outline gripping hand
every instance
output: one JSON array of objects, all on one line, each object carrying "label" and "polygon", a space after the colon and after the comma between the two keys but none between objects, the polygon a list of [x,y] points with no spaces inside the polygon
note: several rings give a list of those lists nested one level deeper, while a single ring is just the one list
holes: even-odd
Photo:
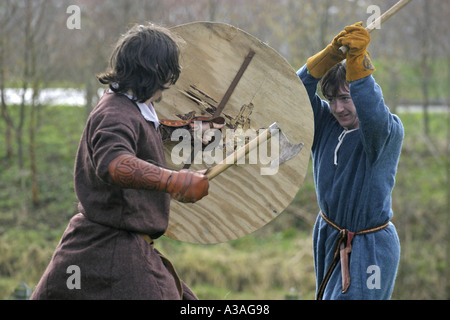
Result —
[{"label": "gripping hand", "polygon": [[346,33],[339,39],[339,43],[348,47],[349,49],[346,54],[347,64],[347,81],[351,82],[365,77],[373,73],[375,69],[371,62],[370,55],[367,49],[370,42],[370,36],[367,30],[362,27],[362,23],[360,22],[345,28]]},{"label": "gripping hand", "polygon": [[347,33],[345,30],[339,33],[333,40],[330,44],[326,46],[323,50],[311,57],[307,61],[307,68],[309,72],[314,78],[319,79],[323,77],[333,66],[345,59],[345,55],[342,54],[337,50],[341,47],[339,39]]}]

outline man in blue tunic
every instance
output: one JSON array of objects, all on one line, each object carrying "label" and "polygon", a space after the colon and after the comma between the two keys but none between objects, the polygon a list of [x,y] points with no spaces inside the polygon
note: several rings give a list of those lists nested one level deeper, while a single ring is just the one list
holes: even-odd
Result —
[{"label": "man in blue tunic", "polygon": [[[314,179],[320,212],[315,223],[313,237],[314,261],[317,285],[317,299],[390,299],[393,289],[400,256],[400,246],[396,229],[390,221],[392,217],[391,199],[404,133],[402,123],[396,115],[391,114],[383,99],[381,90],[371,74],[375,71],[367,49],[371,37],[360,22],[343,29],[324,50],[309,58],[298,74],[307,89],[314,113],[315,133],[312,151]],[[321,78],[321,91],[327,101],[321,99],[315,91]],[[340,54],[337,49],[345,44],[349,49],[346,54]]]}]

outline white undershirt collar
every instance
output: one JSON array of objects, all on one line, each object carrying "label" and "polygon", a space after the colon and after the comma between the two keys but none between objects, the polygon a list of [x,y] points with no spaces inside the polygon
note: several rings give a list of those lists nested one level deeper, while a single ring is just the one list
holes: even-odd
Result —
[{"label": "white undershirt collar", "polygon": [[338,139],[338,143],[335,149],[334,154],[334,164],[336,167],[338,163],[338,159],[337,154],[340,147],[341,146],[345,136],[349,133],[353,131],[357,130],[359,129],[355,129],[349,130],[344,128],[344,131],[339,135]]},{"label": "white undershirt collar", "polygon": [[[148,105],[144,103],[140,102],[137,101],[136,98],[131,95],[126,93],[121,93],[123,94],[131,100],[136,103],[142,115],[146,121],[148,121],[153,122],[156,129],[158,129],[160,123],[158,117],[154,108],[153,104],[151,103]],[[109,94],[114,92],[110,89],[108,89]]]}]

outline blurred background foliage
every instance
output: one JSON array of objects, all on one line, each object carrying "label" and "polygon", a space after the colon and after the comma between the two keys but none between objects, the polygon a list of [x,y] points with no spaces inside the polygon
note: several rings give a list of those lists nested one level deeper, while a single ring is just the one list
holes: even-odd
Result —
[{"label": "blurred background foliage", "polygon": [[[76,213],[76,200],[73,190],[73,161],[86,118],[99,98],[99,86],[94,75],[107,68],[109,55],[117,37],[133,24],[151,22],[169,27],[195,21],[213,21],[229,23],[257,37],[279,52],[296,70],[304,64],[307,58],[323,48],[345,26],[361,20],[365,23],[375,13],[370,10],[375,5],[384,13],[396,0],[194,0],[109,0],[84,1],[38,0],[2,0],[0,4],[0,244],[0,299],[10,298],[16,286],[24,280],[31,288],[35,286],[46,266],[71,216]],[[402,244],[402,255],[393,299],[450,299],[448,259],[449,255],[450,141],[450,35],[447,30],[450,2],[438,0],[414,0],[373,34],[369,49],[377,70],[374,76],[382,88],[387,105],[402,118],[406,133],[393,196],[394,219]],[[262,229],[241,239],[218,245],[194,245],[163,238],[156,244],[174,263],[180,275],[202,299],[314,299],[315,284],[312,253],[311,232],[318,211],[311,169],[296,198],[283,214]],[[74,88],[83,91],[84,98],[77,108],[41,101],[40,94],[47,88]],[[68,10],[70,5],[76,5],[80,14],[80,28],[71,29],[68,22],[75,12]],[[11,87],[18,90],[18,101],[10,101],[6,93]]]}]

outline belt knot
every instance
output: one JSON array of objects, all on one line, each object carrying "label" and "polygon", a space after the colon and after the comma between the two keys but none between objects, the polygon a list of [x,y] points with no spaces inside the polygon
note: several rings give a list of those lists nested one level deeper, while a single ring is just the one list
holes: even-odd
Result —
[{"label": "belt knot", "polygon": [[339,231],[339,234],[336,242],[334,254],[334,259],[327,271],[319,287],[317,294],[317,299],[321,301],[326,286],[339,260],[341,261],[342,293],[346,293],[350,285],[349,258],[352,248],[352,241],[355,235],[360,235],[372,233],[385,229],[389,225],[389,221],[386,223],[377,227],[354,232],[352,232],[347,229],[342,228],[334,222],[327,218],[322,211],[320,213],[323,220],[335,229]]}]

